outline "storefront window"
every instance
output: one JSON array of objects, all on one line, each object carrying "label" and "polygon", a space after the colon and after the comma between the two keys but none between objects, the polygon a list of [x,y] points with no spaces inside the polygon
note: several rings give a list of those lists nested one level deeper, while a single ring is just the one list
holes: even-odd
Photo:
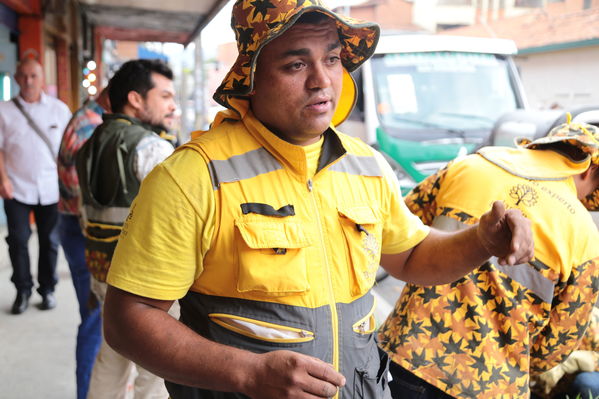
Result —
[{"label": "storefront window", "polygon": [[46,84],[45,89],[46,94],[54,97],[58,97],[57,82],[57,71],[56,50],[54,44],[51,42],[46,44],[44,51],[44,60],[43,65],[44,69],[45,81]]}]

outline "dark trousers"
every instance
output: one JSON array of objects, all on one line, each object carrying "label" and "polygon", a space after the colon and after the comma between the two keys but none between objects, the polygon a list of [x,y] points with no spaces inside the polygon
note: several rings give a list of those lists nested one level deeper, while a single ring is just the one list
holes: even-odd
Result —
[{"label": "dark trousers", "polygon": [[389,382],[391,393],[393,399],[453,399],[453,397],[443,392],[439,389],[413,374],[396,363],[390,362],[389,370],[392,376],[392,381]]},{"label": "dark trousers", "polygon": [[57,229],[58,215],[57,204],[45,205],[28,205],[13,199],[4,199],[4,208],[7,219],[8,236],[6,238],[8,245],[10,258],[13,269],[11,280],[19,292],[31,292],[33,285],[33,281],[30,268],[30,260],[28,250],[28,242],[31,235],[30,220],[29,214],[33,210],[37,229],[39,246],[38,269],[37,277],[39,285],[37,291],[42,295],[52,292],[57,283],[56,268],[58,248],[58,236]]},{"label": "dark trousers", "polygon": [[89,302],[91,286],[90,281],[91,276],[85,261],[85,240],[80,227],[78,217],[73,215],[60,214],[59,220],[59,231],[60,241],[69,267],[79,306],[79,311],[81,318],[81,322],[78,328],[76,352],[77,399],[86,399],[93,365],[101,343],[101,318],[100,307],[98,303],[92,309]]}]

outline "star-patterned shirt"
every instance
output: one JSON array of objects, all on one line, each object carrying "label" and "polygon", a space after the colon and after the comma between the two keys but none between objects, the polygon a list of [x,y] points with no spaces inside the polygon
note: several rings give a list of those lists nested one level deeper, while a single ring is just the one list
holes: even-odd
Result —
[{"label": "star-patterned shirt", "polygon": [[59,211],[65,214],[75,215],[79,215],[79,194],[77,173],[75,167],[75,157],[78,150],[92,134],[95,128],[102,123],[102,116],[104,109],[90,97],[81,108],[74,113],[66,128],[61,141],[57,162],[58,170],[60,197],[58,204]]},{"label": "star-patterned shirt", "polygon": [[[405,199],[407,206],[428,225],[463,226],[475,224],[494,200],[503,200],[507,207],[518,208],[532,220],[535,243],[535,261],[511,269],[497,265],[491,260],[451,284],[428,287],[408,284],[379,334],[380,345],[396,363],[455,398],[529,398],[529,374],[539,373],[556,365],[578,346],[585,331],[598,290],[599,242],[597,230],[577,198],[571,178],[544,181],[516,176],[505,169],[519,170],[516,163],[504,169],[479,155],[472,155],[463,160],[458,161],[425,180],[410,192]],[[534,150],[524,150],[527,157],[534,161]],[[553,153],[552,162],[562,161],[561,156]]]}]

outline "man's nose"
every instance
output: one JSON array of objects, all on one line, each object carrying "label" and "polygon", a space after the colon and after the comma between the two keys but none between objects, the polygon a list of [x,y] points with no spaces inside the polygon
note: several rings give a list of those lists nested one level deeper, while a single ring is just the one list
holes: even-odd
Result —
[{"label": "man's nose", "polygon": [[307,88],[312,90],[315,89],[320,89],[329,87],[331,84],[331,79],[329,75],[330,71],[329,68],[321,63],[315,63],[313,67],[310,70],[310,74],[307,81]]}]

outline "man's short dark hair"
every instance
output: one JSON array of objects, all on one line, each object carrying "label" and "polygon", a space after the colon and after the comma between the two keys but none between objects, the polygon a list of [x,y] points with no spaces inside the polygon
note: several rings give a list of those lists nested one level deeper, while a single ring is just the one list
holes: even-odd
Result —
[{"label": "man's short dark hair", "polygon": [[173,81],[173,72],[164,62],[158,59],[139,59],[129,61],[123,64],[110,81],[109,86],[109,95],[112,113],[120,113],[128,102],[128,94],[131,90],[137,92],[145,98],[147,92],[153,88],[153,82],[151,78],[151,73],[157,73]]},{"label": "man's short dark hair", "polygon": [[319,24],[325,21],[329,21],[333,20],[333,18],[321,12],[315,11],[309,11],[300,16],[296,22],[296,24]]},{"label": "man's short dark hair", "polygon": [[580,148],[566,142],[556,142],[554,143],[550,143],[542,146],[541,149],[547,149],[552,150],[559,153],[576,162],[584,161],[589,155]]}]

